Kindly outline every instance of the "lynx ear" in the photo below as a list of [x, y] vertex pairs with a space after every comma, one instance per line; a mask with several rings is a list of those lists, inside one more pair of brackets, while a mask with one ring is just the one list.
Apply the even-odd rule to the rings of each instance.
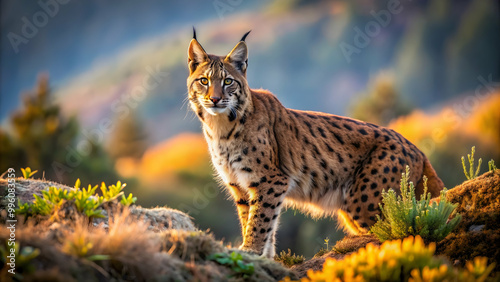
[[248, 65], [248, 52], [247, 47], [245, 41], [246, 38], [250, 32], [250, 31], [244, 35], [240, 41], [226, 57], [225, 60], [230, 63], [238, 70], [244, 75], [246, 74], [246, 70]]
[[190, 71], [191, 74], [195, 71], [198, 65], [208, 60], [208, 56], [207, 54], [203, 48], [198, 42], [196, 38], [196, 33], [193, 27], [193, 38], [190, 43], [188, 50], [188, 64]]

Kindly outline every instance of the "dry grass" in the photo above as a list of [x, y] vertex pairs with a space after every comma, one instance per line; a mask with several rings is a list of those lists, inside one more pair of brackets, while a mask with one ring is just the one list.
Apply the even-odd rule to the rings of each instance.
[[[54, 221], [52, 216], [37, 216], [26, 219], [19, 217], [16, 229], [16, 239], [22, 248], [29, 246], [39, 250], [39, 255], [17, 269], [25, 281], [203, 281], [224, 281], [235, 274], [232, 269], [208, 259], [211, 254], [223, 252], [228, 253], [233, 251], [224, 246], [211, 235], [197, 230], [188, 215], [178, 211], [166, 208], [147, 209], [139, 207], [121, 207], [109, 205], [105, 211], [106, 219], [91, 220], [68, 208], [58, 214], [58, 219]], [[244, 254], [245, 260], [255, 264], [255, 273], [244, 281], [274, 281], [282, 279], [286, 276], [297, 277], [294, 273], [275, 262], [255, 256]], [[33, 193], [38, 193], [50, 185], [40, 180], [19, 181], [23, 188], [18, 190], [28, 202], [31, 188]], [[0, 226], [0, 244], [6, 244], [10, 234], [4, 226], [6, 215], [0, 202]], [[0, 264], [0, 281], [12, 281], [12, 277], [7, 272], [7, 266]], [[235, 276], [229, 280], [243, 281], [242, 277]], [[1, 182], [0, 190], [4, 190]]]

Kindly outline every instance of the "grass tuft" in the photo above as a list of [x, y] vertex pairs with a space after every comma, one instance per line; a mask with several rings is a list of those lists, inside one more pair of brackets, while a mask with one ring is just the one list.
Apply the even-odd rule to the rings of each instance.
[[381, 211], [384, 219], [377, 215], [378, 222], [370, 229], [382, 242], [387, 240], [400, 239], [413, 235], [418, 235], [427, 241], [437, 242], [443, 239], [457, 226], [461, 219], [461, 215], [455, 213], [456, 205], [451, 203], [446, 200], [446, 189], [442, 190], [439, 201], [430, 204], [431, 195], [427, 191], [427, 180], [424, 176], [424, 192], [421, 197], [417, 202], [415, 195], [415, 188], [412, 182], [408, 182], [410, 175], [409, 167], [407, 165], [406, 170], [402, 175], [400, 187], [401, 191], [401, 195], [397, 196], [395, 191], [391, 189], [382, 192], [382, 199], [383, 205], [380, 204]]
[[288, 249], [288, 252], [282, 251], [281, 251], [279, 255], [275, 255], [274, 260], [279, 262], [288, 267], [290, 267], [297, 264], [300, 264], [305, 261], [305, 257], [302, 255], [296, 255], [294, 252], [293, 256], [290, 249]]

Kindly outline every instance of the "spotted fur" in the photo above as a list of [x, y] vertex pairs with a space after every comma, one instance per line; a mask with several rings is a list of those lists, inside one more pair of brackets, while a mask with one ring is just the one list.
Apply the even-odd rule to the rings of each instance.
[[208, 55], [195, 38], [191, 41], [188, 51], [188, 62], [190, 73], [187, 81], [190, 105], [201, 121], [213, 163], [219, 176], [235, 201], [241, 224], [243, 243], [240, 248], [270, 257], [275, 253], [275, 236], [281, 209], [285, 206], [299, 209], [315, 217], [338, 215], [339, 221], [347, 231], [353, 234], [363, 234], [374, 224], [376, 215], [380, 213], [381, 190], [399, 187], [398, 182], [407, 164], [411, 169], [411, 181], [417, 184], [417, 194], [423, 193], [422, 179], [425, 174], [428, 178], [429, 192], [434, 196], [438, 195], [443, 185], [425, 155], [415, 146], [398, 133], [390, 129], [353, 119], [325, 113], [296, 110], [285, 108], [272, 93], [265, 90], [250, 89], [246, 81], [247, 47], [244, 41], [246, 35], [227, 56]]

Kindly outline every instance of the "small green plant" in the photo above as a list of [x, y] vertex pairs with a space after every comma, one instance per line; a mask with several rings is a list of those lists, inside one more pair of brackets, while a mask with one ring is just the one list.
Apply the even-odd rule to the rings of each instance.
[[88, 217], [104, 217], [102, 209], [98, 209], [104, 201], [103, 198], [96, 195], [94, 195], [97, 188], [97, 185], [93, 187], [90, 184], [86, 190], [85, 188], [81, 189], [79, 187], [79, 179], [78, 179], [74, 189], [69, 193], [67, 200], [74, 200], [74, 203], [78, 211], [79, 212], [84, 214]]
[[121, 197], [120, 203], [126, 206], [133, 204], [138, 199], [131, 194], [127, 197], [124, 196], [123, 188], [127, 185], [118, 181], [116, 185], [107, 186], [102, 182], [101, 189], [103, 196], [99, 196], [96, 192], [98, 185], [92, 187], [90, 184], [87, 188], [80, 188], [81, 183], [78, 178], [73, 189], [69, 190], [53, 186], [49, 186], [48, 190], [42, 191], [42, 197], [34, 194], [35, 199], [32, 204], [19, 202], [17, 211], [19, 214], [32, 215], [40, 215], [44, 216], [49, 215], [60, 209], [65, 202], [70, 202], [75, 205], [76, 210], [90, 218], [97, 217], [104, 217], [102, 206], [104, 203], [113, 201]]
[[329, 237], [328, 237], [324, 239], [324, 243], [326, 246], [326, 248], [321, 248], [313, 257], [313, 258], [320, 257], [327, 253], [331, 251], [332, 249], [329, 248]]
[[288, 252], [282, 251], [281, 251], [279, 255], [275, 255], [274, 260], [280, 262], [284, 265], [288, 267], [304, 262], [305, 258], [303, 255], [297, 256], [294, 252], [293, 256], [290, 249], [288, 249]]
[[121, 204], [125, 206], [129, 206], [134, 203], [136, 202], [137, 198], [138, 197], [133, 197], [132, 193], [131, 195], [130, 193], [128, 197], [125, 197], [123, 194], [121, 199], [120, 202]]
[[390, 188], [388, 192], [382, 191], [382, 204], [380, 206], [384, 219], [383, 220], [377, 215], [377, 223], [369, 229], [382, 241], [405, 238], [410, 235], [420, 235], [424, 240], [437, 242], [443, 239], [457, 226], [461, 219], [461, 215], [455, 213], [456, 205], [446, 201], [446, 189], [441, 191], [439, 203], [434, 202], [430, 204], [431, 195], [427, 191], [427, 180], [424, 176], [424, 192], [418, 202], [416, 199], [414, 186], [412, 182], [408, 182], [410, 173], [408, 165], [406, 171], [402, 176], [400, 187], [401, 191], [401, 196], [397, 196], [395, 191]]
[[23, 168], [21, 168], [21, 169], [24, 179], [28, 179], [32, 177], [32, 176], [38, 172], [38, 170], [33, 171], [32, 172], [30, 167]]
[[234, 276], [240, 275], [244, 278], [250, 277], [254, 272], [254, 267], [253, 263], [245, 263], [241, 254], [233, 251], [231, 254], [223, 253], [217, 253], [210, 256], [209, 259], [214, 261], [222, 265], [225, 265], [231, 268], [235, 272]]
[[488, 163], [489, 171], [493, 171], [497, 169], [497, 168], [493, 159], [491, 159]]
[[466, 178], [469, 180], [476, 178], [479, 174], [481, 165], [482, 164], [482, 160], [483, 159], [479, 158], [477, 166], [477, 168], [474, 172], [474, 162], [475, 146], [473, 146], [471, 150], [471, 154], [467, 155], [469, 163], [469, 172], [467, 172], [467, 170], [465, 162], [465, 158], [462, 156], [461, 161], [462, 159], [462, 164]]

